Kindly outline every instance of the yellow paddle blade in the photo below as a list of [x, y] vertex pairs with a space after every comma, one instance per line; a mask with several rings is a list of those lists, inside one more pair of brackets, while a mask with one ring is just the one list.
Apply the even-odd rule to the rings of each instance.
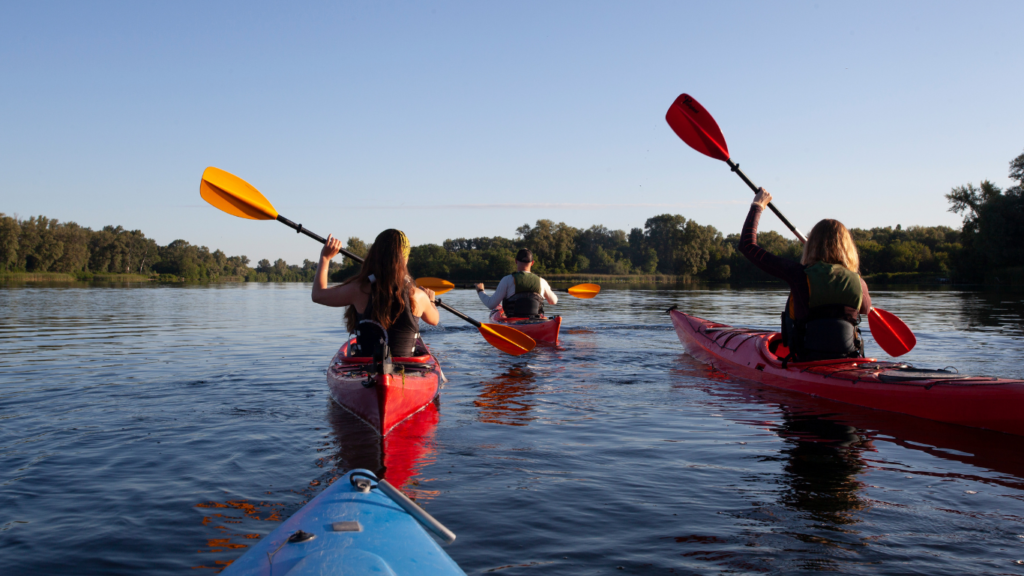
[[567, 289], [569, 294], [575, 297], [583, 299], [589, 299], [593, 298], [600, 293], [601, 287], [596, 284], [580, 284]]
[[437, 296], [448, 292], [455, 288], [454, 284], [448, 281], [439, 278], [427, 277], [416, 279], [416, 284], [422, 288], [431, 289]]
[[208, 167], [203, 173], [200, 189], [202, 198], [212, 205], [225, 212], [243, 218], [260, 220], [277, 219], [278, 213], [269, 201], [254, 187], [240, 178], [223, 170], [213, 167]]
[[511, 355], [518, 356], [529, 352], [536, 346], [536, 342], [532, 338], [521, 332], [508, 326], [493, 324], [481, 324], [479, 328], [480, 333], [490, 344], [503, 352]]

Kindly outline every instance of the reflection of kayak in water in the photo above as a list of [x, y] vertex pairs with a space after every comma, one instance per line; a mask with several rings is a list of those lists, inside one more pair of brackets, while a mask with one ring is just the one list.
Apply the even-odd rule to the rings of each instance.
[[738, 328], [697, 318], [672, 309], [669, 313], [680, 341], [691, 356], [731, 375], [756, 381], [775, 387], [809, 394], [850, 404], [912, 415], [937, 421], [1024, 435], [1024, 381], [962, 375], [950, 370], [920, 370], [903, 363], [879, 362], [869, 358], [843, 359], [787, 364], [768, 348], [782, 337], [776, 332]]
[[[965, 427], [845, 404], [765, 386], [751, 385], [706, 365], [683, 362], [674, 372], [687, 377], [700, 378], [692, 386], [713, 397], [712, 406], [730, 420], [747, 427], [768, 431], [794, 444], [810, 445], [837, 450], [847, 449], [856, 452], [877, 452], [881, 443], [886, 443], [953, 463], [964, 464], [977, 470], [971, 470], [956, 466], [929, 466], [927, 476], [953, 480], [967, 480], [1000, 485], [1024, 490], [1024, 460], [1018, 456], [1024, 449], [1024, 438], [987, 430]], [[778, 417], [751, 416], [744, 408], [731, 409], [738, 404], [758, 405], [778, 411]], [[865, 468], [887, 467], [886, 461], [871, 457], [867, 463], [860, 463]], [[708, 388], [705, 380], [716, 381], [722, 385]]]
[[480, 422], [512, 426], [526, 426], [537, 417], [533, 412], [536, 402], [533, 396], [537, 394], [536, 377], [528, 367], [514, 366], [506, 372], [481, 383], [481, 390], [474, 404], [479, 409], [478, 418]]
[[349, 346], [354, 343], [354, 339], [341, 347], [332, 361], [327, 373], [327, 381], [332, 396], [336, 402], [368, 424], [381, 435], [386, 435], [398, 424], [424, 408], [436, 398], [444, 377], [437, 360], [422, 341], [418, 339], [414, 357], [392, 359], [391, 363], [374, 363], [370, 357], [348, 357]]
[[[341, 477], [223, 571], [224, 575], [287, 575], [291, 576], [376, 574], [403, 576], [444, 576], [465, 574], [424, 529], [421, 522], [429, 524], [430, 516], [418, 509], [426, 518], [419, 523], [402, 504], [403, 497], [384, 484], [371, 481], [373, 475], [367, 471], [355, 470]], [[419, 508], [412, 504], [413, 513]]]
[[491, 312], [490, 316], [491, 322], [510, 326], [532, 338], [537, 342], [544, 342], [557, 344], [561, 322], [561, 316], [556, 316], [537, 318], [507, 318], [500, 307]]
[[334, 467], [343, 470], [358, 468], [367, 469], [399, 488], [408, 490], [407, 482], [419, 474], [423, 466], [434, 460], [434, 437], [439, 419], [439, 410], [435, 403], [430, 403], [423, 409], [404, 421], [383, 438], [350, 412], [341, 408], [335, 402], [330, 402], [327, 417], [333, 430], [338, 451], [335, 456]]

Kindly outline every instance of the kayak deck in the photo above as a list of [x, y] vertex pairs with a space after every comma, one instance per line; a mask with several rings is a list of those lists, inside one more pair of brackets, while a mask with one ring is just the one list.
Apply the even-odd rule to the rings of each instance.
[[465, 574], [418, 522], [390, 498], [376, 489], [363, 493], [350, 482], [352, 470], [336, 481], [225, 569], [223, 575], [308, 576], [314, 575], [333, 576], [371, 574], [406, 576], [465, 576]]
[[349, 356], [349, 348], [354, 342], [354, 338], [342, 346], [332, 360], [327, 372], [327, 381], [332, 398], [341, 406], [365, 422], [383, 436], [389, 432], [397, 425], [424, 408], [436, 398], [444, 377], [437, 359], [432, 356], [423, 341], [418, 339], [416, 347], [417, 357], [393, 358], [394, 374], [372, 374], [372, 358]]
[[490, 318], [492, 322], [510, 326], [532, 338], [537, 342], [558, 343], [560, 329], [562, 318], [557, 315], [549, 317], [529, 318], [506, 317], [502, 309], [498, 308], [490, 312]]
[[920, 370], [906, 363], [880, 362], [873, 358], [851, 358], [787, 364], [779, 357], [789, 353], [783, 347], [777, 355], [769, 349], [781, 340], [781, 334], [772, 331], [745, 329], [709, 321], [674, 310], [669, 311], [678, 338], [691, 356], [729, 374], [780, 388], [865, 407], [907, 414], [939, 421], [1023, 435], [1024, 381], [959, 374], [951, 370]]

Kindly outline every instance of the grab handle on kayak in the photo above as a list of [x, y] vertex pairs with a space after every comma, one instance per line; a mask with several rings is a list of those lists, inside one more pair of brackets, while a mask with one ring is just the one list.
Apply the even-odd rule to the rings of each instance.
[[438, 537], [446, 544], [450, 544], [455, 541], [456, 535], [410, 499], [403, 493], [385, 480], [379, 479], [377, 485], [378, 489], [394, 501], [427, 529]]

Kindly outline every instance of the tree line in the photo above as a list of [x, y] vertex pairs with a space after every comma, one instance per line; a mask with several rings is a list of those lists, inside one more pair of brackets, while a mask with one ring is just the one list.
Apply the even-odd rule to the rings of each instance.
[[[713, 227], [677, 214], [660, 214], [647, 219], [642, 229], [612, 230], [599, 224], [583, 229], [545, 219], [515, 229], [515, 238], [489, 237], [448, 239], [442, 243], [413, 246], [408, 267], [414, 277], [432, 276], [461, 281], [495, 280], [514, 270], [514, 253], [524, 247], [534, 252], [536, 273], [548, 274], [670, 275], [695, 281], [761, 281], [769, 279], [738, 252], [739, 234], [724, 235]], [[283, 259], [259, 261], [253, 268], [247, 256], [232, 256], [178, 239], [162, 247], [139, 231], [108, 225], [98, 232], [71, 222], [63, 223], [41, 216], [21, 220], [0, 213], [0, 272], [61, 272], [85, 278], [95, 274], [143, 274], [198, 281], [215, 281], [229, 278], [250, 281], [313, 281], [317, 263], [306, 259], [301, 265], [288, 265]], [[1017, 183], [1004, 191], [988, 180], [956, 187], [947, 196], [951, 211], [964, 217], [961, 231], [945, 226], [884, 227], [850, 230], [860, 253], [863, 275], [917, 273], [952, 278], [962, 282], [980, 282], [993, 271], [1024, 266], [1024, 245], [1016, 240], [1024, 231], [1024, 153], [1010, 162], [1010, 178]], [[801, 244], [773, 231], [758, 233], [758, 243], [773, 254], [799, 261]], [[337, 281], [354, 274], [359, 265], [346, 258], [332, 264], [331, 279]], [[362, 257], [370, 247], [357, 237], [348, 238], [346, 249]]]
[[[587, 274], [638, 275], [664, 274], [696, 280], [750, 282], [770, 279], [738, 252], [739, 234], [723, 235], [719, 230], [680, 215], [664, 214], [647, 219], [643, 228], [633, 228], [628, 232], [596, 225], [584, 230], [545, 219], [518, 227], [515, 240], [500, 237], [462, 238], [413, 247], [409, 269], [414, 276], [433, 276], [462, 281], [499, 278], [514, 268], [514, 253], [520, 248], [530, 248], [536, 259], [534, 270], [541, 274], [583, 273]], [[862, 275], [909, 275], [915, 273], [964, 282], [980, 282], [993, 272], [1024, 266], [1024, 244], [1016, 239], [1024, 235], [1024, 153], [1010, 162], [1009, 176], [1017, 184], [1004, 191], [990, 181], [956, 187], [946, 196], [952, 212], [964, 215], [962, 230], [944, 226], [879, 227], [868, 229], [850, 229], [860, 255]], [[758, 243], [773, 254], [799, 261], [802, 247], [799, 242], [772, 231], [758, 233]]]
[[228, 256], [220, 250], [210, 251], [206, 246], [197, 246], [180, 239], [161, 246], [138, 230], [127, 230], [120, 226], [107, 226], [98, 231], [70, 222], [61, 222], [40, 215], [23, 220], [0, 213], [0, 272], [62, 273], [85, 279], [98, 275], [138, 275], [162, 277], [169, 280], [214, 281], [229, 279], [252, 281], [313, 281], [317, 263], [307, 260], [301, 265], [289, 265], [281, 258], [272, 264], [265, 258], [252, 267], [247, 256]]

